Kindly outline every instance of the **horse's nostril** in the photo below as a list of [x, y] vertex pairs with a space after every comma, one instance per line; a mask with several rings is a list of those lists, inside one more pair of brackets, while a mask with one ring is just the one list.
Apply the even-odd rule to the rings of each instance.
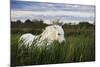
[[62, 42], [61, 43], [61, 44], [65, 44], [65, 41], [64, 41]]

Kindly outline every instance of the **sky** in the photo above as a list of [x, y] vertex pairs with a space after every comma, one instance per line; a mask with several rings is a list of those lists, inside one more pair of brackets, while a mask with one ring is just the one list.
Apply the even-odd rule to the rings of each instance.
[[20, 1], [16, 0], [11, 0], [11, 20], [14, 21], [18, 20], [25, 21], [27, 19], [33, 20], [34, 19], [43, 19], [46, 23], [50, 23], [50, 21], [57, 19], [59, 19], [67, 23], [67, 22], [71, 22], [86, 21], [90, 21], [92, 24], [95, 20], [94, 21], [95, 17], [95, 6], [93, 5], [83, 5], [75, 4], [59, 3], [54, 3], [44, 2], [28, 1], [18, 0]]

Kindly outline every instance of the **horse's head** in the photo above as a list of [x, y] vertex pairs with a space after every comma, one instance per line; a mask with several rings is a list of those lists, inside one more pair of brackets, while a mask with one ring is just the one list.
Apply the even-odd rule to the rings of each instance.
[[64, 35], [64, 31], [61, 25], [53, 25], [46, 27], [46, 28], [42, 34], [43, 39], [47, 39], [51, 41], [55, 41], [55, 40], [59, 42], [59, 43], [63, 43], [65, 40]]

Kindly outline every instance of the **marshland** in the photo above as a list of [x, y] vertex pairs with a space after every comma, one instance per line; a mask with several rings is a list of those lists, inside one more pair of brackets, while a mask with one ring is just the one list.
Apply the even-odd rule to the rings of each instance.
[[95, 61], [95, 24], [91, 24], [88, 22], [79, 22], [79, 24], [75, 24], [69, 23], [64, 24], [62, 28], [63, 28], [64, 32], [65, 42], [64, 44], [60, 44], [59, 42], [55, 41], [54, 42], [49, 48], [50, 49], [46, 49], [47, 47], [45, 46], [41, 48], [35, 47], [34, 44], [35, 41], [33, 41], [33, 44], [29, 47], [25, 47], [24, 44], [21, 48], [17, 47], [19, 46], [19, 42], [18, 42], [20, 37], [21, 37], [22, 34], [27, 33], [32, 33], [34, 35], [38, 35], [42, 33], [43, 29], [46, 29], [44, 28], [50, 25], [43, 23], [43, 20], [38, 20], [30, 21], [29, 19], [27, 20], [23, 23], [21, 23], [23, 22], [19, 20], [17, 21], [11, 21], [11, 65], [14, 66], [32, 65], [48, 64], [63, 63], [79, 62], [94, 61]]

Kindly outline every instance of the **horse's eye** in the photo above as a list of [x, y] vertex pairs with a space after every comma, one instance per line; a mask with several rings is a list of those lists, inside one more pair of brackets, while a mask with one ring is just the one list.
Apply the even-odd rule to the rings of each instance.
[[58, 35], [61, 35], [59, 32]]

